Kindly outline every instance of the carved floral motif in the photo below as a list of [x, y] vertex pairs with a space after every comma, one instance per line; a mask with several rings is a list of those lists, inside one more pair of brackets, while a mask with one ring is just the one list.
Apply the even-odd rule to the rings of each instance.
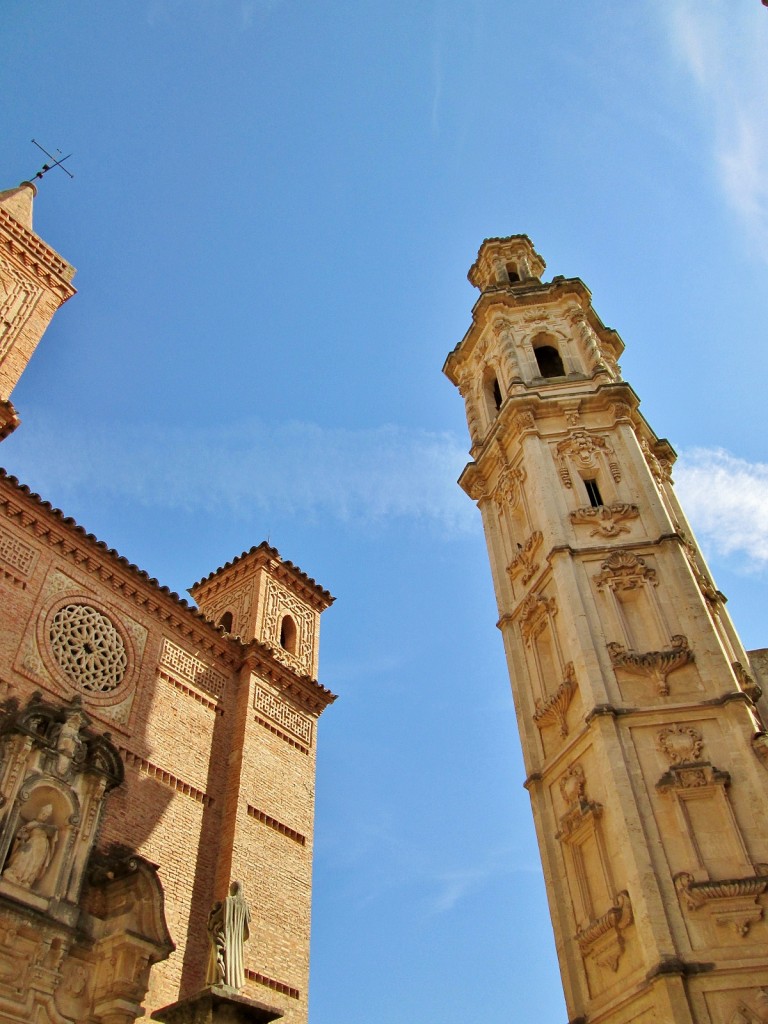
[[659, 746], [668, 759], [671, 765], [677, 765], [683, 763], [689, 763], [700, 759], [703, 745], [703, 739], [701, 733], [692, 727], [675, 724], [661, 730], [658, 734]]
[[553, 616], [556, 612], [556, 601], [554, 597], [548, 599], [542, 594], [530, 594], [523, 603], [520, 610], [520, 627], [524, 640], [529, 641], [531, 637], [543, 623], [547, 616]]
[[536, 709], [533, 716], [534, 723], [541, 729], [552, 724], [558, 724], [561, 737], [568, 736], [567, 711], [577, 687], [573, 663], [569, 663], [565, 667], [564, 678], [554, 694], [544, 701], [536, 698], [535, 705]]
[[618, 643], [611, 643], [607, 645], [613, 667], [620, 668], [631, 674], [643, 676], [654, 680], [659, 696], [669, 696], [668, 676], [676, 670], [694, 661], [694, 653], [689, 649], [687, 637], [681, 635], [673, 635], [671, 649], [640, 653], [626, 649]]

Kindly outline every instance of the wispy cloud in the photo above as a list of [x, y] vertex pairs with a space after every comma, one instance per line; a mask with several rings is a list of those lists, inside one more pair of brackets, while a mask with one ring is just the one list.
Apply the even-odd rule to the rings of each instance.
[[708, 551], [717, 556], [735, 558], [738, 568], [754, 571], [768, 571], [768, 463], [749, 463], [721, 449], [693, 449], [683, 454], [676, 467], [675, 478], [680, 499], [698, 537]]
[[293, 422], [271, 427], [255, 419], [220, 428], [181, 430], [128, 427], [107, 438], [83, 427], [65, 439], [69, 457], [64, 461], [54, 454], [61, 450], [61, 435], [52, 425], [41, 426], [14, 439], [3, 454], [12, 473], [16, 464], [23, 467], [23, 480], [60, 502], [72, 494], [88, 494], [159, 507], [184, 509], [189, 511], [227, 509], [234, 515], [247, 515], [255, 507], [284, 515], [329, 516], [347, 522], [419, 521], [428, 527], [452, 534], [480, 528], [477, 511], [454, 483], [466, 460], [466, 448], [454, 435], [392, 426], [355, 430], [329, 429], [310, 423]]
[[768, 178], [765, 172], [768, 162], [768, 14], [756, 0], [711, 0], [706, 4], [690, 0], [667, 0], [659, 6], [668, 27], [670, 39], [681, 62], [693, 80], [703, 102], [704, 115], [709, 127], [719, 182], [730, 205], [742, 221], [751, 239], [764, 258], [768, 259]]

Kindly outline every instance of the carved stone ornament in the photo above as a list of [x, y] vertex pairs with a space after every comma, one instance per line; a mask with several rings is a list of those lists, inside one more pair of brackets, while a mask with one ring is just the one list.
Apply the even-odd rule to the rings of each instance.
[[739, 1002], [735, 1012], [729, 1019], [728, 1024], [768, 1024], [768, 992], [762, 988], [754, 992], [748, 1003], [743, 1000]]
[[506, 465], [500, 472], [494, 495], [494, 499], [500, 508], [505, 507], [512, 512], [519, 506], [522, 494], [522, 484], [525, 478], [524, 471]]
[[576, 525], [592, 525], [590, 536], [616, 537], [623, 533], [630, 532], [628, 527], [624, 525], [625, 521], [636, 518], [640, 514], [637, 505], [617, 502], [609, 505], [603, 505], [596, 507], [588, 506], [577, 509], [570, 513], [570, 519]]
[[694, 661], [694, 654], [689, 648], [687, 638], [683, 635], [675, 635], [671, 637], [672, 649], [640, 653], [626, 649], [618, 643], [611, 643], [607, 645], [612, 665], [634, 675], [644, 676], [654, 681], [659, 696], [669, 696], [668, 675]]
[[607, 585], [614, 590], [633, 590], [647, 583], [656, 586], [657, 582], [655, 570], [647, 566], [645, 560], [631, 552], [619, 549], [613, 552], [601, 565], [601, 573], [594, 577], [599, 590]]
[[659, 486], [669, 481], [671, 476], [671, 464], [667, 459], [660, 457], [654, 452], [646, 438], [642, 438], [640, 443], [644, 456], [654, 478]]
[[508, 567], [508, 574], [513, 581], [518, 575], [522, 574], [522, 584], [526, 585], [540, 568], [540, 564], [535, 558], [536, 553], [542, 542], [543, 536], [541, 532], [537, 530], [530, 535], [523, 546], [518, 545], [519, 550]]
[[691, 789], [712, 786], [730, 786], [730, 774], [715, 767], [709, 762], [683, 762], [671, 765], [667, 772], [663, 774], [656, 785], [658, 791], [664, 793], [670, 791]]
[[523, 638], [527, 643], [536, 632], [543, 626], [546, 619], [556, 613], [556, 598], [548, 598], [542, 594], [532, 594], [526, 598], [520, 609], [520, 627]]
[[661, 730], [658, 734], [659, 747], [672, 765], [678, 765], [682, 763], [691, 763], [700, 759], [703, 746], [703, 739], [701, 733], [692, 727], [675, 724]]
[[210, 912], [207, 925], [210, 944], [210, 953], [206, 980], [206, 984], [232, 990], [236, 992], [245, 986], [244, 944], [249, 937], [250, 910], [243, 895], [242, 884], [238, 881], [233, 881], [230, 886], [229, 895], [214, 904]]
[[616, 897], [613, 906], [605, 913], [578, 931], [576, 936], [582, 956], [591, 956], [599, 966], [608, 968], [614, 972], [618, 969], [619, 962], [625, 947], [623, 932], [633, 923], [633, 911], [628, 891], [622, 891]]
[[519, 410], [511, 420], [510, 429], [512, 437], [530, 431], [536, 430], [536, 422], [532, 413], [528, 410]]
[[126, 671], [128, 658], [124, 642], [116, 628], [108, 617], [96, 609], [85, 604], [73, 603], [64, 606], [57, 611], [51, 622], [49, 633], [50, 648], [59, 666], [78, 688], [86, 692], [105, 693], [116, 689], [122, 681]]
[[565, 843], [572, 843], [585, 827], [594, 829], [598, 820], [602, 815], [603, 808], [601, 804], [588, 798], [586, 792], [585, 775], [582, 766], [577, 762], [568, 768], [559, 781], [560, 790], [567, 809], [560, 819], [560, 828], [555, 837]]
[[564, 679], [553, 694], [545, 700], [536, 699], [535, 703], [536, 709], [533, 716], [533, 720], [540, 730], [555, 723], [559, 728], [560, 737], [568, 736], [567, 711], [577, 687], [574, 667], [571, 661], [565, 666]]
[[696, 881], [691, 873], [681, 872], [674, 877], [675, 887], [682, 904], [692, 913], [704, 909], [709, 910], [718, 925], [726, 926], [740, 938], [746, 938], [752, 925], [762, 919], [763, 909], [758, 902], [759, 897], [768, 889], [768, 865], [756, 865], [756, 875], [738, 879]]
[[599, 468], [599, 457], [603, 456], [607, 459], [611, 475], [616, 482], [621, 481], [621, 471], [614, 452], [605, 438], [591, 434], [583, 429], [573, 430], [569, 437], [558, 443], [556, 450], [559, 473], [563, 484], [569, 488], [573, 486], [569, 466], [569, 460], [575, 464], [580, 472], [595, 471]]
[[732, 663], [732, 667], [740, 688], [753, 702], [757, 702], [762, 695], [762, 689], [751, 674], [748, 672], [740, 662], [736, 661]]
[[488, 497], [487, 482], [484, 475], [479, 468], [476, 463], [472, 462], [466, 466], [461, 476], [460, 481], [461, 486], [472, 500], [479, 503], [484, 498]]

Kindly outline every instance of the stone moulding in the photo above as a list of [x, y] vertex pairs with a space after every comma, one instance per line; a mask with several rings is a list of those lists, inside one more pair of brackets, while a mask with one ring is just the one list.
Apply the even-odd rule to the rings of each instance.
[[626, 520], [637, 518], [639, 514], [638, 505], [617, 502], [609, 505], [591, 506], [582, 507], [570, 512], [569, 516], [574, 525], [590, 525], [594, 528], [590, 532], [590, 536], [598, 536], [613, 537], [629, 532], [629, 527], [623, 525]]
[[694, 654], [689, 648], [687, 638], [683, 635], [674, 635], [671, 639], [672, 645], [671, 649], [639, 653], [633, 650], [628, 650], [618, 643], [611, 643], [607, 645], [613, 667], [621, 669], [631, 674], [647, 677], [654, 680], [659, 696], [669, 696], [668, 675], [694, 661]]
[[533, 720], [539, 729], [555, 724], [559, 726], [560, 736], [564, 738], [568, 735], [568, 727], [566, 717], [567, 711], [577, 687], [574, 668], [572, 663], [568, 663], [565, 668], [565, 678], [554, 693], [544, 701], [536, 699], [536, 710], [533, 715]]
[[758, 902], [759, 897], [768, 889], [768, 865], [761, 864], [756, 867], [758, 873], [754, 876], [735, 879], [696, 881], [691, 873], [681, 872], [674, 877], [675, 888], [682, 903], [693, 913], [704, 908], [711, 911], [716, 923], [731, 928], [740, 939], [746, 937], [752, 925], [763, 918], [763, 909]]
[[633, 912], [629, 895], [626, 890], [619, 893], [614, 904], [605, 914], [590, 922], [575, 934], [582, 956], [592, 955], [600, 966], [608, 967], [615, 972], [618, 968], [619, 961], [625, 947], [623, 933], [633, 921]]

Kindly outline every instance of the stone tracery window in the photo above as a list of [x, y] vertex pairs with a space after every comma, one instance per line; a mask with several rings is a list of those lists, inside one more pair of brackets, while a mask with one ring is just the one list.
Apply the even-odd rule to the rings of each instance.
[[51, 621], [49, 633], [50, 647], [60, 668], [78, 688], [88, 693], [108, 693], [116, 689], [124, 678], [128, 662], [127, 652], [122, 638], [109, 618], [98, 610], [86, 604], [72, 603], [64, 606], [56, 613]]

